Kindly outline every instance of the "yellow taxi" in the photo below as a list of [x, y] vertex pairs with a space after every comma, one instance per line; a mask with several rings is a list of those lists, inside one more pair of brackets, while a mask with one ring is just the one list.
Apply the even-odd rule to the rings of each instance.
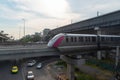
[[13, 66], [11, 72], [13, 73], [17, 73], [18, 71], [18, 67], [17, 66]]

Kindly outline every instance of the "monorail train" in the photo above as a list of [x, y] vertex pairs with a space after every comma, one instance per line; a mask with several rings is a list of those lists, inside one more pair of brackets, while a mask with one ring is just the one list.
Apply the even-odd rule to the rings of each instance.
[[61, 33], [59, 34], [58, 34], [55, 36], [48, 42], [47, 46], [53, 48], [57, 48], [63, 51], [63, 50], [68, 51], [69, 49], [69, 51], [77, 49], [84, 48], [84, 49], [87, 48], [97, 48], [95, 47], [100, 48], [107, 46], [120, 46], [120, 36], [114, 35], [101, 35], [87, 34], [73, 34]]

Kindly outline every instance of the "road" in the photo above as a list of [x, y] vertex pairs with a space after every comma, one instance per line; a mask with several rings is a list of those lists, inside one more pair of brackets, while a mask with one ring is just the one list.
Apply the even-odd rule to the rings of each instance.
[[39, 44], [35, 45], [0, 45], [0, 50], [8, 50], [21, 49], [28, 49], [41, 48], [46, 48], [47, 46], [47, 44]]
[[9, 47], [11, 46], [6, 46], [6, 48], [2, 46], [2, 48], [0, 45], [0, 60], [9, 60], [18, 59], [26, 58], [30, 57], [28, 58], [32, 57], [45, 56], [51, 56], [60, 55], [60, 52], [57, 50], [52, 48], [48, 48], [46, 47], [48, 46], [44, 45], [40, 44], [42, 45], [31, 45], [21, 46], [23, 47], [19, 46], [13, 46]]
[[21, 80], [22, 73], [21, 72], [21, 67], [18, 68], [20, 69], [19, 72], [16, 74], [12, 74], [10, 70], [11, 70], [12, 66], [13, 63], [10, 61], [1, 61], [0, 64], [0, 80]]
[[19, 68], [19, 72], [16, 74], [11, 74], [11, 71], [10, 71], [13, 64], [13, 62], [11, 61], [1, 61], [0, 64], [0, 80], [26, 80], [27, 71], [28, 71], [32, 70], [35, 76], [35, 80], [54, 80], [54, 78], [52, 78], [45, 66], [51, 62], [59, 58], [46, 57], [42, 57], [44, 58], [39, 58], [38, 61], [39, 62], [43, 63], [43, 67], [41, 69], [37, 69], [36, 66], [38, 63], [36, 64], [32, 67], [27, 67], [27, 62], [28, 60], [22, 63], [20, 63]]

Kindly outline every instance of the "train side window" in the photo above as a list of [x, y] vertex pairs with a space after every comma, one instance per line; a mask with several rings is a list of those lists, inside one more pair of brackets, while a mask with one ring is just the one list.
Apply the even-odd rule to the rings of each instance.
[[119, 41], [119, 37], [116, 37], [116, 41]]
[[106, 41], [110, 41], [110, 37], [108, 37], [107, 36]]
[[101, 41], [104, 41], [104, 37], [101, 37]]
[[71, 37], [71, 42], [73, 42], [73, 37]]
[[111, 41], [111, 37], [109, 37], [109, 41]]
[[79, 42], [83, 42], [83, 37], [79, 37]]
[[87, 41], [90, 42], [90, 37], [87, 37]]
[[82, 36], [81, 38], [81, 42], [85, 41], [84, 40]]
[[88, 42], [90, 41], [90, 38], [89, 37], [85, 37], [85, 41]]
[[120, 43], [120, 37], [118, 37], [119, 41]]
[[87, 40], [85, 36], [84, 38], [84, 42], [88, 41]]
[[69, 38], [67, 36], [66, 38], [66, 42], [69, 42]]
[[75, 38], [74, 36], [74, 42], [78, 41], [77, 40], [76, 36]]
[[96, 42], [96, 37], [92, 37], [92, 42]]
[[113, 37], [113, 41], [116, 41], [116, 37]]
[[111, 37], [111, 41], [113, 41], [113, 37]]
[[83, 42], [86, 42], [86, 37], [83, 37]]

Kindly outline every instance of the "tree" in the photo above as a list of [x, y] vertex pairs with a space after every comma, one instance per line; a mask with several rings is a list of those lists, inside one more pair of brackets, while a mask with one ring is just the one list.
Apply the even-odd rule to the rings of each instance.
[[24, 37], [19, 41], [24, 42], [32, 42], [32, 39], [30, 35], [28, 35]]
[[28, 35], [24, 37], [19, 41], [23, 42], [37, 42], [41, 40], [41, 37], [37, 34], [33, 34], [35, 35]]

